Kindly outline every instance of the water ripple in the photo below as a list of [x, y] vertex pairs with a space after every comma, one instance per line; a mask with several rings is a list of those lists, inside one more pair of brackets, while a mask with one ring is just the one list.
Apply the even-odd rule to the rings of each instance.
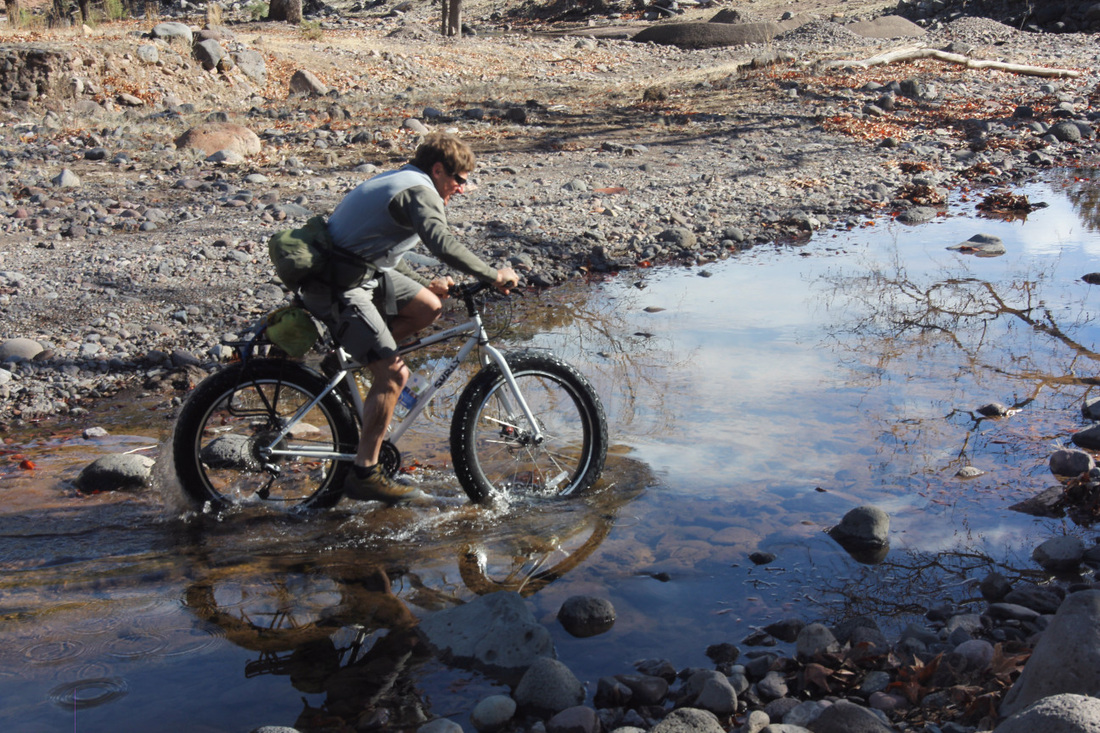
[[22, 654], [28, 662], [36, 664], [52, 664], [74, 658], [82, 654], [85, 649], [85, 645], [75, 641], [58, 639], [38, 642], [22, 649]]
[[48, 699], [55, 704], [65, 709], [80, 709], [98, 706], [120, 698], [128, 692], [127, 685], [123, 679], [116, 677], [100, 677], [83, 679], [57, 686], [48, 692]]

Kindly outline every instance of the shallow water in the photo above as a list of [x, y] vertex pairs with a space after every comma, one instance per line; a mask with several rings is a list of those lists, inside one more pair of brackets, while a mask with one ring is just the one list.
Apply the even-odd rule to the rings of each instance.
[[[501, 587], [517, 589], [553, 636], [559, 657], [590, 685], [644, 657], [666, 657], [676, 666], [707, 665], [705, 647], [718, 641], [738, 643], [756, 627], [792, 615], [811, 620], [867, 611], [897, 625], [946, 597], [961, 601], [976, 595], [968, 581], [997, 566], [1010, 575], [1031, 571], [1030, 549], [1054, 533], [1089, 533], [1068, 523], [1030, 518], [1007, 507], [1052, 485], [1046, 458], [1081, 425], [1080, 404], [1092, 391], [1100, 336], [1093, 313], [1100, 293], [1080, 280], [1100, 252], [1091, 173], [1022, 191], [1051, 205], [1015, 222], [974, 218], [973, 201], [956, 200], [947, 218], [917, 228], [885, 223], [819, 235], [801, 246], [761, 247], [703, 267], [626, 273], [586, 288], [561, 288], [527, 300], [518, 343], [552, 347], [588, 374], [605, 400], [614, 445], [604, 480], [591, 496], [550, 505], [509, 507], [495, 512], [466, 505], [446, 466], [446, 399], [404, 450], [418, 480], [440, 499], [433, 508], [377, 510], [350, 502], [310, 520], [247, 511], [222, 518], [187, 515], [163, 451], [173, 415], [164, 395], [139, 396], [106, 405], [86, 424], [46, 422], [10, 440], [0, 476], [0, 615], [0, 726], [8, 730], [138, 730], [240, 731], [262, 724], [293, 726], [308, 704], [316, 718], [363, 708], [366, 695], [376, 695], [392, 726], [410, 720], [416, 707], [468, 724], [473, 702], [503, 685], [429, 659], [408, 630], [417, 618]], [[137, 495], [80, 497], [64, 483], [96, 456], [128, 449], [159, 457], [156, 489]], [[822, 532], [855, 505], [873, 503], [890, 512], [892, 547], [884, 562], [872, 566], [851, 559]], [[563, 600], [579, 593], [607, 597], [618, 617], [610, 632], [580, 640], [567, 635], [554, 618]], [[1009, 254], [982, 259], [945, 250], [979, 232], [1001, 236]], [[981, 418], [976, 408], [995, 400], [1019, 411], [1006, 418]], [[92, 423], [109, 428], [111, 436], [87, 442], [79, 432]], [[774, 563], [756, 567], [747, 556], [758, 549], [778, 555]], [[955, 477], [968, 464], [986, 472], [973, 480]]]

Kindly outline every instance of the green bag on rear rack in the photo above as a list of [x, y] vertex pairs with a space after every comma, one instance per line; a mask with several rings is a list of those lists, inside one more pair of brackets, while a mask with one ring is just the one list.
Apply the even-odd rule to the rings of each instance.
[[267, 316], [266, 332], [269, 339], [292, 358], [298, 358], [307, 353], [320, 336], [316, 323], [305, 309], [292, 305], [275, 310]]

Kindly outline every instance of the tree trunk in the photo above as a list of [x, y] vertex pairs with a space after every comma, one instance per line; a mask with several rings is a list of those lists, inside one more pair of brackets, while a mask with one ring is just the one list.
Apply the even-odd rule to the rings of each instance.
[[441, 0], [441, 31], [442, 35], [447, 36], [461, 37], [462, 33], [461, 26], [461, 0]]
[[20, 18], [19, 17], [20, 13], [19, 0], [6, 0], [6, 8], [9, 24], [10, 27], [15, 28], [19, 27]]
[[52, 9], [48, 17], [48, 26], [52, 28], [58, 28], [69, 27], [70, 23], [69, 10], [69, 4], [68, 0], [52, 0]]
[[297, 25], [302, 22], [302, 0], [271, 0], [267, 17], [268, 20], [275, 21], [282, 21], [292, 24]]

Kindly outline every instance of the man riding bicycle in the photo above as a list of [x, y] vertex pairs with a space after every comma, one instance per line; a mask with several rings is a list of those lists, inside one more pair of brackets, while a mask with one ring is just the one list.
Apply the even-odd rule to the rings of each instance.
[[364, 401], [360, 438], [352, 470], [344, 489], [350, 498], [398, 504], [424, 496], [418, 489], [394, 482], [378, 465], [381, 446], [409, 372], [396, 345], [437, 320], [453, 280], [445, 276], [429, 280], [414, 272], [402, 257], [419, 242], [444, 263], [465, 274], [495, 285], [504, 294], [518, 284], [518, 276], [510, 266], [494, 270], [451, 235], [443, 208], [454, 194], [462, 193], [476, 161], [473, 153], [465, 143], [450, 134], [434, 133], [425, 137], [406, 167], [373, 177], [356, 187], [340, 202], [326, 224], [334, 245], [363, 259], [370, 267], [361, 282], [349, 288], [334, 287], [323, 276], [308, 280], [299, 291], [304, 305], [316, 317], [326, 323], [337, 342], [372, 373], [372, 383]]

